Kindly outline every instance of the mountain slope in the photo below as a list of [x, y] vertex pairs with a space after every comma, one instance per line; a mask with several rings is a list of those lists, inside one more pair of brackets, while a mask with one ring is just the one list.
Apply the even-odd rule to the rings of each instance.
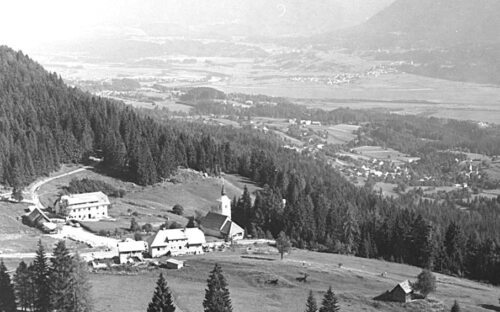
[[500, 20], [498, 16], [500, 9], [500, 1], [494, 0], [479, 0], [475, 1], [465, 0], [398, 0], [391, 5], [374, 16], [361, 26], [351, 29], [349, 34], [354, 36], [359, 46], [378, 48], [403, 47], [409, 48], [440, 47], [448, 47], [457, 45], [470, 44], [474, 45], [500, 42]]

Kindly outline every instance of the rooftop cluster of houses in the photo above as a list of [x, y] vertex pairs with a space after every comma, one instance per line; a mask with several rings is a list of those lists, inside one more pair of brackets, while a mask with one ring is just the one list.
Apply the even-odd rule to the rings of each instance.
[[146, 252], [153, 258], [164, 256], [174, 256], [190, 254], [195, 255], [204, 253], [205, 248], [207, 245], [205, 235], [223, 239], [230, 241], [242, 239], [244, 236], [244, 230], [237, 224], [231, 220], [231, 200], [226, 194], [223, 186], [219, 201], [219, 212], [209, 212], [205, 217], [201, 219], [200, 228], [164, 229], [159, 231], [145, 242], [125, 241], [118, 244], [118, 252], [121, 264], [136, 259], [142, 260], [142, 254]]
[[390, 66], [383, 65], [379, 65], [371, 68], [365, 72], [359, 73], [353, 73], [343, 72], [334, 74], [330, 76], [295, 76], [288, 79], [296, 82], [303, 82], [322, 84], [331, 85], [333, 86], [347, 84], [354, 82], [362, 78], [369, 77], [378, 77], [385, 74], [396, 73], [398, 72], [394, 67]]

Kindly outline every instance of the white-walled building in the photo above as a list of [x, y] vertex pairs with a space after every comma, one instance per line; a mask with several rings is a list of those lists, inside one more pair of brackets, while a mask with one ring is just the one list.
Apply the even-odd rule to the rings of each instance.
[[183, 229], [171, 229], [159, 230], [149, 241], [149, 252], [152, 257], [159, 257], [165, 255], [169, 255], [173, 256], [187, 254], [203, 254], [203, 246], [206, 242], [204, 233], [198, 228], [185, 228]]
[[102, 219], [108, 218], [108, 208], [110, 204], [108, 197], [103, 192], [94, 192], [92, 193], [74, 194], [61, 196], [61, 197], [57, 205], [59, 205], [59, 211], [66, 215], [68, 219], [83, 221], [96, 221]]
[[227, 216], [230, 220], [231, 218], [231, 200], [226, 194], [225, 189], [223, 184], [221, 191], [221, 196], [218, 200], [219, 204], [219, 210], [221, 214]]
[[120, 242], [119, 241], [117, 245], [119, 258], [121, 264], [126, 263], [130, 260], [129, 259], [137, 258], [142, 261], [143, 259], [143, 253], [148, 250], [148, 244], [144, 241], [136, 241], [131, 239], [127, 239], [124, 241]]
[[108, 218], [108, 208], [110, 204], [108, 197], [103, 192], [94, 192], [92, 193], [74, 194], [61, 196], [59, 203], [59, 210], [63, 212], [70, 219], [84, 221], [96, 221], [101, 219]]

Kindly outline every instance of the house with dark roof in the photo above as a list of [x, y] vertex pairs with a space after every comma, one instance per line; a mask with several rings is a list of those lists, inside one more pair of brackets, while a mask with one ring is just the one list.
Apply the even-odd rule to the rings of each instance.
[[206, 235], [229, 240], [236, 240], [244, 238], [244, 230], [237, 224], [231, 220], [229, 216], [213, 212], [209, 212], [205, 217], [201, 219], [200, 226], [201, 229]]
[[387, 291], [383, 294], [373, 299], [376, 299], [374, 300], [389, 301], [400, 302], [405, 303], [410, 302], [413, 298], [414, 292], [410, 282], [407, 279], [394, 287], [391, 291]]
[[44, 211], [34, 205], [30, 210], [30, 212], [26, 213], [22, 218], [23, 223], [31, 226], [39, 228], [46, 232], [50, 233], [56, 231], [57, 227], [56, 224], [52, 223], [50, 219]]

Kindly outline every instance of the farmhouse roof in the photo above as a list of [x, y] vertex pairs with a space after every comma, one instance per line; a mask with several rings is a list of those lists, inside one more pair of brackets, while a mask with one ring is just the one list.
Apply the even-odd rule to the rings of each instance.
[[26, 215], [26, 216], [30, 222], [34, 224], [39, 222], [43, 223], [44, 222], [50, 222], [50, 220], [46, 214], [40, 209], [38, 207], [34, 207], [32, 211], [27, 214]]
[[150, 243], [150, 247], [160, 247], [168, 245], [169, 241], [178, 240], [186, 240], [188, 244], [193, 245], [199, 245], [205, 243], [205, 237], [203, 232], [197, 228], [187, 228], [183, 229], [171, 229], [159, 230], [154, 237]]
[[411, 293], [413, 290], [411, 285], [409, 281], [407, 280], [405, 280], [397, 285], [396, 287], [399, 287], [407, 294]]
[[99, 192], [86, 193], [78, 194], [62, 195], [61, 200], [67, 202], [67, 207], [71, 209], [74, 208], [84, 208], [89, 206], [104, 205], [109, 205], [110, 203], [108, 197], [104, 193], [99, 191]]
[[229, 219], [229, 217], [218, 213], [210, 212], [201, 220], [201, 226], [208, 229], [218, 230], [222, 232], [225, 225]]
[[118, 245], [118, 252], [121, 253], [134, 252], [143, 251], [147, 250], [147, 243], [143, 241], [136, 241], [129, 239], [126, 240], [121, 242], [118, 242], [117, 247]]

